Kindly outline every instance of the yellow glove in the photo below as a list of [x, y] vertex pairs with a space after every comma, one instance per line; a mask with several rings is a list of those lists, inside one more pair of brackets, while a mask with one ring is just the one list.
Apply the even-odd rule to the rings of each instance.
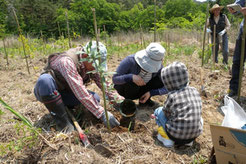
[[162, 126], [159, 126], [157, 130], [160, 135], [164, 138], [170, 140]]

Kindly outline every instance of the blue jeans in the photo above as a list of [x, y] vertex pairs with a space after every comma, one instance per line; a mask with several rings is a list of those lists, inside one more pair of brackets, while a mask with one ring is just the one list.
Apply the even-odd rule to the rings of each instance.
[[[228, 47], [228, 36], [226, 32], [222, 37], [222, 46], [223, 62], [224, 64], [228, 64], [228, 52], [229, 54]], [[216, 42], [215, 49], [215, 62], [218, 63], [218, 59], [219, 43], [219, 35], [217, 35], [215, 41], [216, 41], [215, 44]], [[213, 44], [213, 36], [211, 36], [211, 40]], [[212, 49], [212, 54], [213, 52], [213, 47]]]
[[159, 108], [155, 109], [154, 114], [156, 118], [155, 119], [158, 126], [162, 126], [165, 131], [165, 127], [167, 120], [167, 119], [163, 111], [163, 107], [157, 107]]
[[[43, 101], [42, 97], [49, 96], [53, 94], [55, 93], [53, 92], [58, 92], [57, 90], [58, 90], [56, 83], [52, 76], [49, 74], [42, 74], [38, 79], [35, 86], [34, 91], [35, 97], [36, 97], [38, 101], [43, 102]], [[69, 91], [63, 92], [65, 91], [59, 91], [60, 94], [65, 105], [69, 107], [72, 107], [81, 104], [81, 103], [76, 97], [73, 92], [67, 92]], [[99, 95], [94, 92], [88, 90], [89, 93], [92, 94], [97, 101], [100, 102], [100, 98]]]
[[[238, 92], [239, 78], [240, 67], [241, 55], [241, 51], [242, 39], [241, 35], [242, 37], [242, 30], [240, 29], [239, 35], [236, 41], [236, 45], [235, 46], [233, 59], [232, 72], [232, 77], [230, 81], [230, 87], [229, 87], [231, 91], [234, 91], [232, 92], [236, 93]], [[246, 49], [245, 47], [245, 52], [243, 53], [246, 53]], [[245, 61], [245, 55], [244, 57], [244, 63]]]

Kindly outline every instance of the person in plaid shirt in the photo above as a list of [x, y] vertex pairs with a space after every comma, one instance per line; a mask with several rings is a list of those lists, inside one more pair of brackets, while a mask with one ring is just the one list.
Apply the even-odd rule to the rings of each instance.
[[158, 133], [157, 138], [163, 143], [165, 147], [172, 147], [174, 144], [178, 146], [184, 145], [191, 146], [194, 140], [201, 134], [203, 129], [202, 108], [202, 101], [199, 93], [196, 88], [189, 86], [189, 81], [187, 68], [183, 63], [179, 62], [175, 62], [163, 68], [162, 69], [161, 74], [162, 82], [169, 92], [166, 100], [163, 107], [160, 107], [155, 110], [154, 115], [156, 122], [158, 126]]
[[[40, 75], [35, 86], [34, 91], [36, 97], [39, 101], [43, 103], [50, 112], [54, 119], [56, 123], [57, 130], [66, 132], [70, 132], [74, 130], [74, 128], [65, 110], [66, 106], [72, 108], [77, 105], [81, 104], [85, 107], [97, 118], [102, 120], [105, 125], [107, 124], [104, 108], [99, 104], [100, 98], [96, 93], [86, 89], [86, 84], [88, 84], [92, 78], [100, 89], [102, 89], [99, 73], [86, 73], [95, 69], [92, 64], [82, 59], [90, 57], [84, 51], [84, 47], [79, 47], [70, 49], [66, 52], [53, 54], [49, 56], [47, 65], [44, 70], [46, 71]], [[108, 114], [111, 127], [118, 126], [119, 122], [115, 118], [109, 111]], [[99, 42], [99, 51], [102, 56], [106, 56], [107, 51], [105, 46]], [[111, 92], [106, 91], [106, 94], [109, 100], [114, 100], [115, 94]], [[96, 51], [96, 42], [92, 42], [91, 51]], [[118, 94], [117, 96], [119, 99], [120, 97]]]

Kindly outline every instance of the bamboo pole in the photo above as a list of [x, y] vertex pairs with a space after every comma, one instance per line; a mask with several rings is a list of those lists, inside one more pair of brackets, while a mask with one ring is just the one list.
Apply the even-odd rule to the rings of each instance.
[[244, 14], [244, 19], [243, 32], [242, 36], [241, 49], [241, 55], [240, 64], [239, 79], [238, 92], [238, 96], [237, 94], [238, 98], [238, 102], [240, 100], [241, 88], [242, 81], [243, 71], [244, 64], [245, 52], [245, 45], [246, 29], [246, 17]]
[[206, 34], [207, 22], [209, 10], [209, 4], [208, 2], [207, 8], [206, 17], [204, 29], [203, 41], [202, 52], [202, 67], [204, 64], [204, 54], [205, 46]]
[[65, 12], [67, 25], [67, 30], [69, 43], [69, 48], [73, 47], [71, 45], [70, 37], [69, 24], [68, 18], [67, 11]]
[[12, 11], [14, 15], [15, 21], [16, 21], [19, 34], [20, 37], [22, 42], [23, 50], [25, 58], [27, 69], [30, 76], [29, 64], [27, 58], [26, 51], [25, 50], [25, 46], [23, 38], [24, 36], [22, 34], [21, 29], [19, 24], [18, 19], [13, 7], [12, 6]]
[[9, 65], [8, 54], [6, 48], [5, 41], [5, 37], [3, 37], [3, 45], [6, 58], [7, 64], [8, 65]]
[[154, 41], [155, 43], [157, 38], [156, 37], [156, 0], [154, 0]]
[[213, 69], [215, 69], [215, 56], [216, 42], [216, 25], [214, 25], [213, 36]]
[[[105, 79], [101, 71], [98, 73], [100, 74], [101, 82], [102, 90], [103, 94], [104, 106], [105, 113], [107, 121], [107, 126], [109, 133], [111, 133], [111, 129], [109, 121], [108, 113], [107, 111], [106, 98], [105, 87], [104, 85]], [[95, 35], [96, 37], [97, 51], [99, 54], [99, 41], [97, 29], [96, 14], [95, 8], [92, 8], [93, 15], [94, 25]], [[101, 67], [101, 56], [99, 59], [99, 64]]]
[[59, 35], [60, 38], [61, 36], [61, 31], [60, 26], [58, 21], [57, 23]]

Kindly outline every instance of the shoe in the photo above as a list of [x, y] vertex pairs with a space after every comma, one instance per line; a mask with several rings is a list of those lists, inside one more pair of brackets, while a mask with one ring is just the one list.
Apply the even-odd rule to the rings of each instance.
[[233, 91], [235, 90], [230, 90], [228, 96], [231, 97], [237, 96], [237, 92]]
[[139, 103], [139, 107], [153, 107], [157, 104], [155, 102], [150, 99], [149, 99], [144, 103]]
[[170, 148], [173, 147], [174, 143], [172, 140], [168, 139], [166, 139], [159, 134], [158, 133], [157, 138], [158, 140], [163, 143], [164, 147]]
[[192, 141], [189, 143], [185, 144], [185, 146], [190, 147], [193, 145], [193, 141]]

